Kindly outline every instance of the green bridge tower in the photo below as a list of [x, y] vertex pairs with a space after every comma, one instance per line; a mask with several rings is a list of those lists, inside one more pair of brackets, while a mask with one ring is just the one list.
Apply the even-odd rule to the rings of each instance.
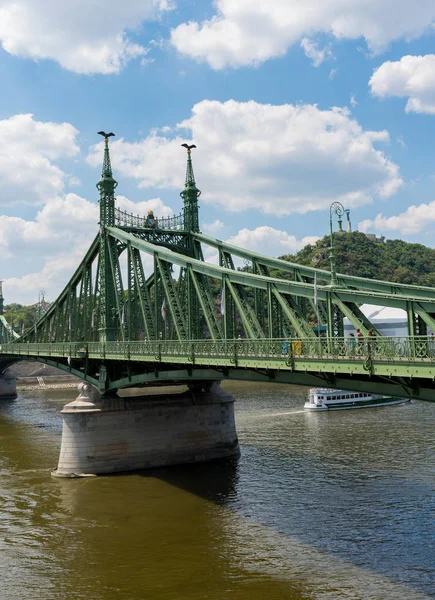
[[197, 233], [200, 232], [199, 223], [198, 199], [202, 192], [197, 188], [194, 175], [191, 157], [191, 149], [197, 147], [194, 145], [181, 144], [187, 148], [187, 164], [185, 186], [184, 190], [180, 194], [184, 202], [183, 213], [184, 211], [184, 227], [186, 231]]
[[[99, 338], [101, 342], [117, 340], [118, 332], [118, 320], [122, 310], [123, 296], [117, 246], [114, 238], [108, 235], [107, 228], [115, 226], [115, 190], [118, 183], [113, 177], [109, 149], [109, 136], [114, 134], [99, 133], [104, 136], [104, 155], [101, 179], [97, 185], [100, 195], [100, 244], [99, 261], [97, 277], [97, 292], [96, 296], [99, 300], [99, 304], [96, 308], [99, 333]], [[112, 285], [115, 280], [116, 286]]]

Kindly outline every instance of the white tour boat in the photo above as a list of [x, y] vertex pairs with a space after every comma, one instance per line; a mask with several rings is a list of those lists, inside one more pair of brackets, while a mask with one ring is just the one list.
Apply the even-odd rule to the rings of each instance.
[[309, 400], [304, 404], [304, 408], [317, 411], [326, 410], [338, 410], [360, 408], [365, 408], [401, 404], [410, 402], [410, 399], [359, 392], [354, 392], [343, 390], [337, 390], [325, 388], [311, 388], [309, 396]]

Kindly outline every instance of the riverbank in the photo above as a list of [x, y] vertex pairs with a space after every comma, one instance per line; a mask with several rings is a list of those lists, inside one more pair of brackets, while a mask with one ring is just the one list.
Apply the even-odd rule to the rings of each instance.
[[19, 377], [17, 380], [17, 391], [26, 391], [39, 390], [43, 389], [48, 390], [76, 388], [80, 381], [78, 378], [68, 375], [54, 375], [56, 376], [32, 377]]

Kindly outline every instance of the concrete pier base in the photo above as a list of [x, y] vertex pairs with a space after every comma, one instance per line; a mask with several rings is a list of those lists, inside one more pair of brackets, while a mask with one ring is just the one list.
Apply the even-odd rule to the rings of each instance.
[[234, 417], [234, 398], [220, 388], [219, 384], [214, 384], [209, 392], [187, 392], [175, 395], [163, 395], [138, 398], [101, 398], [97, 390], [88, 384], [79, 384], [80, 395], [75, 401], [67, 404], [61, 412], [63, 416], [62, 442], [58, 466], [53, 475], [60, 477], [75, 477], [123, 472], [176, 464], [199, 462], [240, 455]]
[[14, 398], [17, 396], [16, 387], [16, 377], [6, 370], [5, 372], [0, 375], [0, 398]]

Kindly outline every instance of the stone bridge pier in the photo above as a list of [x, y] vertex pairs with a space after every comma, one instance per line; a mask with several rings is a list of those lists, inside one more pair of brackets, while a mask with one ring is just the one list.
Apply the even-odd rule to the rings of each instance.
[[5, 398], [14, 398], [17, 396], [16, 387], [16, 377], [7, 370], [0, 374], [0, 399]]
[[227, 457], [240, 455], [234, 416], [234, 397], [221, 389], [219, 381], [203, 388], [197, 387], [184, 393], [141, 397], [102, 397], [96, 388], [86, 383], [79, 384], [79, 397], [65, 406], [61, 412], [63, 419], [62, 441], [58, 466], [53, 475], [59, 477], [75, 477], [123, 472], [184, 463], [202, 462]]

